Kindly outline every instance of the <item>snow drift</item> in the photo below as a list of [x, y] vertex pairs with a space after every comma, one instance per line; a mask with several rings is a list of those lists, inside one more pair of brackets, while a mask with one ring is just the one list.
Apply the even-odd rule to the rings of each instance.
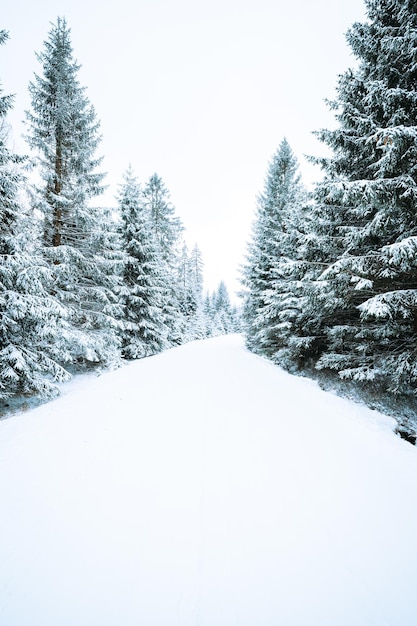
[[393, 420], [320, 390], [315, 383], [289, 375], [245, 350], [240, 336], [229, 336], [190, 344], [132, 364], [97, 378], [79, 379], [62, 398], [0, 423], [0, 623], [5, 626], [198, 626], [353, 626], [388, 625], [415, 626], [417, 610], [417, 456], [416, 449], [393, 434]]

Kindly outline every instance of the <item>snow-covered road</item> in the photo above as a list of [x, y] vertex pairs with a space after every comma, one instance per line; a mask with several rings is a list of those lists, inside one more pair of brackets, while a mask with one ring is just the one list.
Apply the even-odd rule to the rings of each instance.
[[0, 422], [0, 625], [10, 626], [414, 626], [417, 622], [417, 449], [393, 435], [390, 419], [319, 390], [313, 382], [291, 376], [245, 350], [241, 337], [233, 336], [192, 343], [96, 378], [80, 379], [62, 398], [24, 414]]

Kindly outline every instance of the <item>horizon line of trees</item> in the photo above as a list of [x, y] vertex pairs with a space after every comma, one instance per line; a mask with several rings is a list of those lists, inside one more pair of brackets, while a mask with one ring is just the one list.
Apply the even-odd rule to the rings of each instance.
[[[310, 159], [322, 168], [323, 178], [311, 193], [307, 193], [300, 178], [297, 160], [287, 140], [283, 140], [269, 165], [263, 191], [259, 196], [255, 221], [242, 274], [244, 327], [249, 348], [291, 371], [311, 373], [315, 370], [355, 384], [357, 388], [415, 399], [417, 388], [417, 13], [415, 4], [401, 0], [365, 0], [368, 21], [354, 24], [346, 35], [358, 66], [339, 75], [335, 100], [328, 103], [337, 121], [336, 129], [319, 131], [315, 134], [330, 151], [330, 157]], [[409, 418], [415, 430], [417, 423], [415, 414]]]
[[[42, 71], [30, 82], [31, 109], [26, 112], [27, 132], [26, 139], [31, 156], [17, 156], [7, 146], [6, 116], [13, 103], [13, 96], [0, 94], [0, 400], [16, 395], [52, 396], [58, 392], [57, 382], [65, 381], [75, 372], [90, 367], [116, 367], [125, 359], [141, 358], [190, 340], [236, 331], [240, 325], [238, 311], [232, 306], [224, 281], [212, 295], [203, 295], [203, 261], [197, 245], [189, 252], [183, 238], [184, 227], [178, 218], [163, 180], [154, 173], [144, 185], [139, 183], [131, 167], [127, 168], [119, 188], [116, 207], [110, 209], [92, 205], [91, 200], [102, 194], [104, 174], [99, 171], [101, 160], [96, 154], [101, 139], [95, 111], [78, 80], [79, 64], [74, 60], [69, 29], [65, 19], [59, 18], [51, 28], [42, 50], [37, 56]], [[0, 45], [6, 42], [9, 33], [0, 29]]]

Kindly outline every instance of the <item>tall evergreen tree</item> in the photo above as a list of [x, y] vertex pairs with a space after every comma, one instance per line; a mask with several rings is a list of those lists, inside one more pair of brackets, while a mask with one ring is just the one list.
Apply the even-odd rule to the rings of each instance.
[[328, 267], [315, 287], [315, 306], [318, 323], [314, 335], [326, 337], [318, 368], [335, 370], [340, 376], [361, 381], [375, 381], [394, 392], [414, 391], [417, 381], [417, 284], [415, 279], [417, 267], [417, 220], [416, 213], [417, 191], [417, 10], [414, 2], [399, 0], [366, 0], [368, 22], [354, 24], [346, 37], [358, 61], [358, 68], [348, 70], [339, 78], [336, 101], [330, 103], [339, 125], [335, 130], [322, 130], [317, 136], [334, 151], [328, 159], [317, 159], [327, 174], [317, 189], [317, 235], [321, 240], [321, 249]]
[[203, 303], [203, 312], [205, 317], [206, 331], [206, 336], [210, 337], [227, 334], [239, 331], [241, 327], [240, 320], [240, 313], [236, 306], [232, 306], [230, 298], [229, 292], [224, 281], [221, 281], [215, 291], [211, 294], [206, 294]]
[[[34, 223], [25, 212], [21, 190], [26, 183], [22, 168], [22, 159], [11, 153], [7, 146], [7, 134], [3, 123], [12, 104], [12, 97], [3, 95], [0, 88], [0, 299], [0, 398], [6, 398], [15, 394], [31, 394], [52, 395], [57, 391], [53, 381], [63, 381], [69, 376], [56, 360], [51, 348], [55, 338], [54, 329], [62, 314], [61, 308], [48, 293], [44, 286], [50, 283], [50, 273], [38, 251], [34, 242]], [[5, 42], [8, 35], [6, 31], [0, 31], [0, 44]]]
[[70, 31], [64, 19], [58, 18], [57, 23], [52, 26], [42, 52], [37, 56], [43, 71], [42, 75], [36, 75], [29, 88], [32, 101], [32, 110], [26, 114], [29, 125], [28, 143], [34, 151], [42, 182], [37, 187], [37, 208], [42, 212], [44, 221], [44, 252], [54, 271], [54, 292], [59, 301], [67, 310], [68, 322], [66, 359], [75, 362], [107, 363], [117, 359], [116, 324], [110, 310], [115, 301], [113, 272], [109, 270], [109, 259], [104, 259], [101, 247], [108, 217], [103, 210], [91, 205], [91, 200], [102, 192], [103, 174], [96, 171], [102, 159], [96, 157], [96, 150], [100, 142], [99, 127], [94, 111], [78, 81], [79, 66], [73, 58]]
[[183, 230], [183, 226], [180, 219], [175, 215], [175, 208], [171, 201], [169, 192], [161, 177], [155, 173], [149, 179], [143, 189], [143, 202], [149, 213], [151, 226], [163, 260], [172, 266], [172, 262], [180, 253], [178, 248], [180, 241], [180, 236]]
[[165, 290], [165, 283], [162, 275], [156, 242], [149, 218], [141, 201], [141, 188], [130, 166], [125, 174], [118, 198], [121, 220], [122, 245], [126, 256], [123, 267], [123, 282], [121, 290], [121, 300], [123, 320], [122, 331], [122, 352], [124, 357], [134, 359], [157, 353], [168, 346], [167, 336], [168, 332], [162, 308]]
[[180, 296], [181, 290], [179, 283], [180, 248], [183, 228], [181, 221], [175, 214], [175, 208], [171, 202], [169, 192], [163, 181], [157, 174], [153, 174], [143, 188], [142, 199], [145, 209], [148, 213], [152, 233], [157, 244], [161, 271], [165, 278], [165, 293], [163, 299], [163, 308], [166, 324], [170, 330], [168, 339], [171, 345], [177, 345], [182, 343], [184, 330], [186, 325], [181, 308]]
[[204, 281], [203, 276], [204, 264], [201, 252], [197, 244], [196, 243], [191, 251], [190, 260], [190, 265], [191, 281], [193, 286], [193, 290], [196, 295], [196, 300], [201, 301], [202, 300], [203, 286]]
[[181, 309], [186, 317], [192, 317], [202, 303], [203, 281], [203, 262], [201, 252], [196, 244], [190, 254], [187, 245], [183, 242], [182, 252], [179, 260], [178, 273], [179, 297]]
[[179, 258], [178, 271], [178, 296], [181, 310], [185, 318], [191, 317], [196, 311], [198, 304], [193, 288], [191, 269], [191, 261], [187, 246], [184, 241], [182, 249], [182, 252]]
[[243, 269], [244, 299], [243, 312], [247, 342], [252, 350], [272, 357], [285, 342], [282, 337], [283, 330], [288, 330], [295, 304], [294, 281], [299, 278], [300, 268], [295, 266], [299, 251], [297, 241], [300, 218], [306, 195], [300, 179], [298, 162], [292, 151], [288, 141], [284, 138], [269, 165], [263, 192], [259, 197], [254, 225], [246, 263]]
[[195, 304], [194, 310], [187, 324], [187, 332], [189, 340], [202, 339], [207, 336], [207, 319], [204, 312], [203, 293], [203, 273], [204, 265], [201, 252], [196, 243], [191, 251], [188, 261], [189, 281], [190, 298]]

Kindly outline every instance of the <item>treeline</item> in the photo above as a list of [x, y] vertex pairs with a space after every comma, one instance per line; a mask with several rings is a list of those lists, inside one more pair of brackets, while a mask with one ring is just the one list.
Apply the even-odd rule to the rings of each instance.
[[[100, 142], [99, 125], [94, 110], [78, 80], [79, 65], [74, 61], [69, 29], [64, 19], [57, 19], [38, 57], [42, 71], [30, 82], [31, 109], [26, 113], [27, 137], [31, 157], [14, 155], [7, 146], [6, 116], [14, 99], [0, 92], [0, 327], [0, 398], [26, 394], [53, 395], [57, 392], [56, 383], [68, 379], [73, 372], [92, 366], [110, 367], [120, 364], [121, 360], [140, 358], [193, 339], [234, 331], [238, 326], [238, 313], [232, 306], [224, 282], [212, 296], [203, 295], [203, 262], [197, 245], [189, 252], [183, 240], [183, 227], [170, 200], [169, 191], [156, 173], [144, 184], [139, 184], [130, 166], [120, 184], [116, 207], [109, 209], [93, 206], [92, 200], [102, 194], [104, 175], [99, 171], [101, 159], [96, 155]], [[7, 41], [8, 33], [0, 30], [0, 43]]]
[[[253, 232], [243, 273], [245, 326], [248, 347], [292, 371], [320, 371], [322, 376], [353, 382], [353, 386], [367, 397], [401, 397], [413, 407], [417, 387], [417, 7], [411, 2], [366, 0], [367, 21], [353, 25], [346, 36], [358, 65], [339, 76], [335, 101], [328, 103], [338, 122], [333, 130], [321, 130], [315, 134], [328, 149], [331, 156], [311, 159], [323, 169], [323, 178], [311, 193], [306, 192], [300, 179], [297, 160], [285, 138], [270, 162], [263, 192], [259, 198]], [[416, 412], [411, 409], [403, 413], [403, 418], [414, 431], [417, 425]]]

